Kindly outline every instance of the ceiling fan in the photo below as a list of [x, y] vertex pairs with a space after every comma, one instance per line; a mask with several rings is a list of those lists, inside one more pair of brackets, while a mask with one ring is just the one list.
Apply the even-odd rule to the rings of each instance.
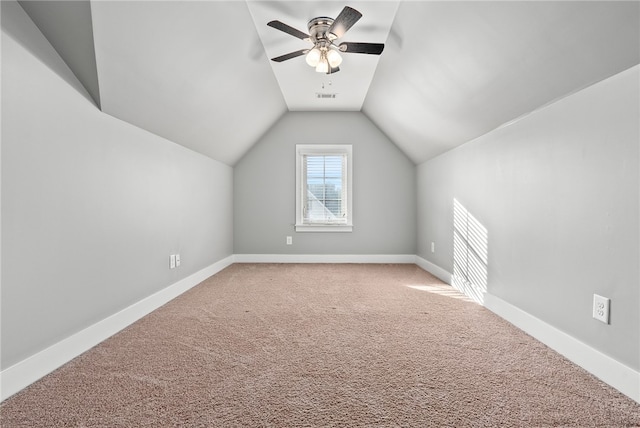
[[385, 47], [383, 43], [342, 42], [338, 45], [334, 42], [343, 36], [362, 16], [360, 12], [346, 5], [335, 19], [327, 17], [315, 17], [307, 23], [309, 35], [277, 20], [270, 21], [267, 25], [298, 38], [313, 43], [313, 48], [303, 49], [270, 59], [276, 62], [282, 62], [299, 56], [306, 55], [306, 62], [318, 72], [329, 74], [337, 72], [342, 61], [341, 52], [380, 55]]

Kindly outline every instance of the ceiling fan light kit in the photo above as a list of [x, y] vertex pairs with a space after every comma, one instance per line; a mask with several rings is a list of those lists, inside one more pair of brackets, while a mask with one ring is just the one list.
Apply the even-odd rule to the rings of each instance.
[[322, 55], [321, 51], [317, 48], [314, 47], [313, 49], [309, 50], [305, 58], [308, 65], [312, 67], [316, 67], [320, 61]]
[[267, 25], [313, 44], [312, 49], [304, 49], [270, 59], [275, 62], [282, 62], [289, 59], [304, 55], [308, 65], [315, 68], [315, 72], [330, 74], [337, 72], [342, 61], [341, 52], [380, 55], [385, 47], [383, 43], [342, 42], [338, 46], [333, 42], [340, 38], [362, 17], [361, 13], [346, 5], [336, 19], [325, 17], [312, 18], [307, 24], [309, 35], [277, 20], [270, 21]]
[[326, 58], [322, 58], [320, 62], [316, 65], [315, 70], [317, 72], [324, 73], [328, 73], [329, 71], [329, 66], [326, 60]]
[[326, 57], [330, 66], [335, 68], [339, 66], [342, 62], [342, 58], [338, 51], [334, 49], [330, 49], [327, 53]]

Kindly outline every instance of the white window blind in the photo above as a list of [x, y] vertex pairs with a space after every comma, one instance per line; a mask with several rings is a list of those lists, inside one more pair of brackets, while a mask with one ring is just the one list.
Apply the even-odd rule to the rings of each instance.
[[346, 155], [303, 155], [303, 180], [305, 180], [306, 193], [304, 195], [304, 202], [303, 222], [310, 224], [316, 223], [329, 224], [346, 224], [347, 220], [346, 187], [345, 177], [346, 167]]
[[351, 231], [350, 177], [351, 151], [351, 145], [297, 145], [297, 210], [296, 231]]

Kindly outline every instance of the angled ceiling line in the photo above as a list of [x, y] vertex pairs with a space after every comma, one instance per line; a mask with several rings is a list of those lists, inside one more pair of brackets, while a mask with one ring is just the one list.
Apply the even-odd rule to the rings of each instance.
[[[233, 165], [288, 111], [360, 111], [417, 165], [558, 100], [640, 63], [640, 2], [583, 1], [520, 2], [312, 1], [297, 2], [270, 0], [174, 2], [159, 1], [23, 1], [19, 3], [57, 53], [58, 73], [104, 112], [223, 163]], [[302, 57], [276, 64], [268, 59], [304, 47], [304, 42], [266, 26], [275, 19], [301, 29], [314, 16], [336, 16], [347, 4], [364, 15], [349, 31], [347, 40], [385, 42], [383, 55], [344, 55], [340, 73], [329, 75], [314, 72]], [[80, 70], [94, 69], [84, 78]]]
[[96, 61], [90, 0], [64, 1], [30, 1], [20, 0], [19, 4], [57, 52], [86, 90], [98, 108], [101, 108], [101, 100]]

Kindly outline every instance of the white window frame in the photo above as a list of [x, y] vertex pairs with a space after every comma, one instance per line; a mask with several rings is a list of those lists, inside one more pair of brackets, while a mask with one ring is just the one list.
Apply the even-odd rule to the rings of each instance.
[[[342, 144], [315, 144], [311, 145], [303, 144], [298, 144], [296, 147], [296, 219], [295, 228], [296, 232], [352, 232], [353, 227], [352, 182], [352, 145]], [[304, 218], [304, 206], [306, 189], [303, 164], [304, 155], [346, 155], [346, 175], [344, 170], [343, 182], [346, 181], [346, 197], [347, 201], [346, 216], [346, 224], [335, 224], [305, 223]]]

